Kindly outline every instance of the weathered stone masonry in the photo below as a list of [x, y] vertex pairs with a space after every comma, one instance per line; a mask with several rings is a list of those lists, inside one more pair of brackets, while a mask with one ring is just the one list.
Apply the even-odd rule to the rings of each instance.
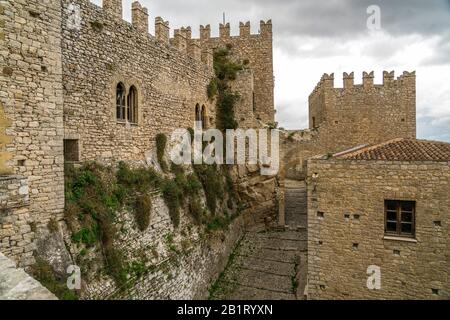
[[[78, 6], [81, 23], [80, 30], [70, 25], [70, 10], [64, 10], [63, 39], [63, 72], [64, 94], [65, 139], [79, 139], [80, 160], [98, 160], [110, 162], [115, 159], [128, 160], [144, 160], [146, 152], [154, 148], [155, 134], [163, 132], [169, 135], [176, 128], [186, 128], [193, 127], [196, 103], [207, 105], [208, 114], [214, 118], [213, 104], [207, 99], [206, 88], [213, 75], [212, 70], [203, 63], [174, 48], [153, 38], [142, 26], [143, 20], [135, 18], [133, 26], [118, 17], [111, 19], [110, 13], [86, 1], [63, 1], [64, 9], [73, 3]], [[138, 89], [138, 120], [137, 125], [116, 121], [115, 93], [118, 82], [123, 82], [127, 91], [133, 85]]]
[[[414, 162], [349, 160], [332, 159], [328, 160], [308, 160], [308, 297], [312, 299], [448, 299], [450, 295], [449, 253], [450, 235], [449, 195], [450, 167], [448, 162]], [[392, 239], [384, 237], [384, 203], [385, 199], [412, 200], [416, 201], [416, 234], [414, 239]], [[381, 290], [368, 290], [366, 283], [368, 277], [367, 269], [371, 264], [381, 267]]]
[[[122, 0], [103, 0], [103, 9], [86, 0], [36, 1], [0, 1], [1, 76], [0, 81], [0, 171], [7, 176], [1, 179], [0, 250], [24, 268], [34, 263], [33, 252], [48, 261], [62, 275], [77, 251], [72, 249], [64, 224], [60, 223], [61, 230], [53, 235], [48, 232], [48, 223], [62, 222], [64, 207], [64, 147], [70, 161], [81, 162], [93, 160], [108, 164], [123, 160], [130, 162], [153, 164], [154, 140], [158, 133], [170, 134], [174, 129], [193, 127], [196, 105], [205, 106], [207, 126], [215, 126], [215, 100], [208, 100], [206, 88], [213, 76], [213, 50], [231, 43], [234, 59], [246, 64], [246, 69], [238, 76], [239, 93], [245, 93], [236, 111], [249, 120], [241, 126], [254, 126], [256, 119], [273, 122], [273, 79], [271, 22], [262, 22], [260, 34], [251, 35], [249, 24], [241, 24], [241, 36], [229, 37], [229, 26], [222, 26], [220, 38], [207, 38], [203, 28], [201, 39], [191, 39], [190, 28], [175, 29], [173, 39], [169, 35], [169, 23], [158, 17], [155, 22], [155, 35], [148, 34], [148, 10], [135, 1], [132, 5], [132, 24], [122, 20]], [[180, 298], [207, 297], [206, 289], [213, 278], [220, 272], [231, 249], [242, 233], [242, 220], [234, 223], [229, 233], [212, 245], [191, 235], [184, 240], [194, 241], [190, 254], [177, 261], [166, 260], [167, 248], [159, 248], [163, 255], [156, 263], [162, 271], [155, 272], [132, 288], [127, 294], [142, 298]], [[245, 203], [259, 202], [261, 206], [248, 208], [257, 212], [273, 211], [277, 182], [275, 176], [264, 179], [256, 176], [257, 168], [235, 168], [234, 174], [240, 182], [240, 190], [249, 190]], [[156, 197], [152, 224], [147, 234], [132, 234], [132, 238], [121, 239], [130, 249], [130, 259], [150, 245], [163, 246], [167, 233], [173, 232], [167, 210], [160, 197]], [[133, 86], [137, 92], [136, 124], [116, 119], [116, 88], [119, 83], [124, 85], [126, 97]], [[88, 286], [84, 298], [117, 297], [115, 287], [106, 278]], [[189, 220], [182, 214], [182, 228], [186, 230]]]
[[[10, 138], [1, 141], [2, 147], [9, 160], [6, 164], [10, 172], [28, 179], [29, 208], [30, 214], [25, 213], [25, 206], [21, 209], [10, 208], [8, 204], [2, 207], [2, 220], [0, 224], [1, 251], [9, 253], [21, 266], [27, 266], [33, 263], [32, 253], [34, 233], [29, 226], [35, 224], [39, 230], [52, 218], [61, 220], [64, 206], [63, 145], [63, 108], [61, 56], [61, 2], [55, 1], [0, 1], [0, 62], [1, 66], [0, 85], [0, 106], [11, 123], [5, 132]], [[11, 192], [17, 192], [14, 182], [3, 197], [10, 197]], [[9, 236], [11, 226], [15, 235]], [[23, 178], [17, 178], [20, 182]]]

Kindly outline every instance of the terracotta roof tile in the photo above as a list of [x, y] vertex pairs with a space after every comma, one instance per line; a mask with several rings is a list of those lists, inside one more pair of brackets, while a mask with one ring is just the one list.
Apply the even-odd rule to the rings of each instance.
[[450, 143], [434, 141], [407, 139], [401, 138], [403, 139], [395, 139], [380, 144], [369, 146], [363, 146], [358, 148], [354, 148], [334, 155], [335, 158], [343, 159], [362, 160], [376, 160], [399, 161], [434, 161], [443, 162], [450, 161]]

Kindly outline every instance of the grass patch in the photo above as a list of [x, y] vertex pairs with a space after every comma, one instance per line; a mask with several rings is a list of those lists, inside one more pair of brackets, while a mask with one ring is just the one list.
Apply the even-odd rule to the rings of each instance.
[[162, 192], [164, 200], [169, 210], [169, 214], [172, 222], [175, 228], [178, 228], [180, 223], [180, 208], [183, 202], [183, 195], [182, 190], [177, 183], [173, 180], [166, 180], [162, 187]]
[[135, 215], [135, 219], [138, 227], [141, 232], [146, 231], [150, 223], [150, 215], [152, 208], [152, 200], [150, 196], [148, 195], [139, 195], [136, 200], [134, 213]]
[[38, 258], [35, 264], [30, 268], [30, 272], [32, 276], [51, 292], [60, 300], [78, 300], [78, 297], [75, 291], [70, 290], [67, 288], [66, 279], [58, 279], [54, 273], [52, 267], [47, 262], [43, 260]]
[[164, 159], [165, 151], [167, 143], [167, 138], [165, 134], [161, 133], [156, 135], [156, 140], [157, 158], [158, 162], [160, 165], [161, 169], [165, 172], [167, 172], [168, 168], [166, 161]]
[[242, 237], [237, 243], [234, 249], [230, 255], [226, 266], [223, 272], [221, 272], [219, 276], [215, 282], [213, 283], [209, 289], [209, 300], [213, 300], [214, 299], [219, 298], [219, 294], [223, 294], [226, 289], [224, 286], [227, 282], [225, 278], [226, 273], [233, 267], [235, 267], [236, 256], [237, 257], [238, 256], [240, 247], [243, 239]]

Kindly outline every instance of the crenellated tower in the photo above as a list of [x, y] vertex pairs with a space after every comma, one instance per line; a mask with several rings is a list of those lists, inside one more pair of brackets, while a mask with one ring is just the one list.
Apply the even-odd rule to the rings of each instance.
[[330, 132], [329, 136], [334, 138], [355, 140], [355, 144], [366, 139], [370, 141], [383, 141], [399, 137], [416, 138], [416, 103], [415, 72], [405, 72], [396, 79], [393, 72], [383, 71], [383, 84], [374, 84], [374, 71], [362, 73], [362, 84], [354, 85], [354, 73], [343, 73], [343, 88], [335, 88], [334, 83], [334, 74], [324, 74], [319, 82], [309, 97], [309, 111], [310, 129], [318, 129], [322, 132]]

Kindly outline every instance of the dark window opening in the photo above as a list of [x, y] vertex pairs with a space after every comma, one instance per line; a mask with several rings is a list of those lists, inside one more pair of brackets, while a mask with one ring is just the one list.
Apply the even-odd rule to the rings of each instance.
[[207, 121], [206, 107], [203, 105], [201, 110], [201, 114], [202, 128], [205, 129], [207, 128], [207, 123], [208, 119]]
[[200, 106], [198, 103], [195, 107], [195, 121], [197, 122], [201, 121], [201, 113]]
[[385, 233], [388, 235], [405, 236], [410, 237], [414, 237], [415, 233], [415, 201], [408, 201], [386, 200], [385, 203]]
[[120, 82], [117, 86], [116, 91], [116, 114], [117, 120], [121, 121], [125, 121], [126, 119], [125, 93], [125, 86], [121, 83]]
[[25, 166], [25, 160], [21, 159], [23, 160], [18, 160], [18, 166], [22, 167]]
[[253, 102], [252, 104], [253, 108], [253, 112], [256, 112], [256, 103], [255, 96], [255, 92], [253, 92], [253, 94], [252, 101], [253, 99], [252, 103]]
[[315, 128], [316, 128], [316, 121], [315, 117], [312, 117], [312, 127]]
[[72, 139], [65, 139], [64, 142], [64, 158], [65, 162], [78, 162], [79, 160], [79, 145], [78, 140]]
[[127, 99], [128, 106], [127, 111], [127, 118], [130, 123], [136, 124], [138, 119], [137, 112], [138, 114], [138, 97], [137, 90], [135, 86], [131, 86]]

